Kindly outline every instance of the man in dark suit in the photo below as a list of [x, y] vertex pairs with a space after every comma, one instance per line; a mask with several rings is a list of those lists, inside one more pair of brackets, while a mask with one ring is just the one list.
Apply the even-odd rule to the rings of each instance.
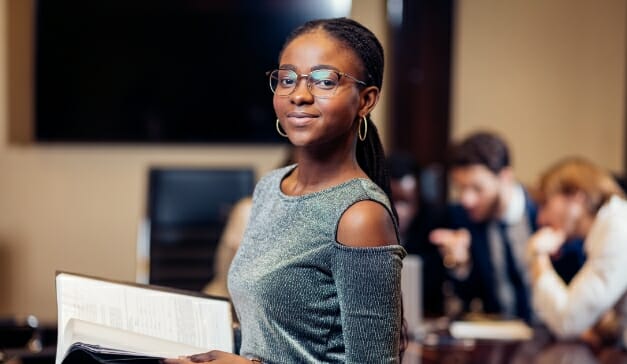
[[[452, 147], [449, 162], [449, 178], [457, 204], [451, 205], [443, 228], [432, 231], [429, 238], [439, 249], [445, 266], [454, 283], [456, 293], [463, 303], [464, 310], [498, 314], [507, 317], [517, 317], [528, 321], [532, 319], [529, 293], [530, 278], [526, 262], [526, 242], [536, 229], [536, 206], [523, 186], [516, 180], [510, 162], [510, 155], [506, 143], [496, 134], [481, 132], [472, 135]], [[583, 263], [583, 253], [576, 245], [566, 244], [568, 248], [563, 251], [559, 259], [565, 278], [569, 279]]]

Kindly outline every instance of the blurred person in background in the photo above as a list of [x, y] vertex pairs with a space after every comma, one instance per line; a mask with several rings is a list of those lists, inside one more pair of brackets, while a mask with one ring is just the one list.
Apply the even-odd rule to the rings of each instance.
[[626, 176], [622, 174], [615, 173], [613, 176], [623, 191], [627, 191], [627, 176]]
[[[528, 244], [533, 286], [533, 306], [537, 314], [559, 339], [580, 338], [593, 345], [620, 343], [627, 327], [627, 203], [624, 192], [610, 173], [583, 158], [570, 157], [551, 167], [541, 176], [538, 189], [540, 205], [539, 221], [544, 227], [533, 235]], [[555, 271], [550, 262], [550, 255], [559, 249], [566, 238], [583, 238], [587, 258], [585, 263], [569, 284], [563, 281]]]
[[[526, 253], [527, 242], [536, 229], [537, 206], [521, 183], [516, 179], [511, 165], [509, 148], [503, 139], [494, 133], [478, 132], [469, 136], [451, 148], [449, 159], [449, 177], [452, 189], [457, 202], [449, 207], [443, 222], [444, 227], [431, 232], [430, 239], [439, 249], [454, 286], [455, 293], [462, 302], [462, 311], [496, 314], [502, 317], [519, 318], [531, 322], [533, 317], [529, 297], [531, 278], [527, 268]], [[568, 279], [582, 264], [582, 255], [578, 249], [572, 249], [568, 248], [559, 253], [564, 276]]]
[[220, 238], [214, 259], [213, 268], [213, 279], [204, 287], [203, 292], [209, 295], [227, 298], [230, 298], [227, 287], [227, 280], [229, 267], [238, 249], [250, 216], [252, 204], [252, 197], [248, 196], [241, 199], [234, 205], [230, 213], [224, 229]]
[[427, 316], [441, 316], [443, 312], [443, 299], [442, 288], [446, 273], [443, 267], [441, 258], [437, 248], [429, 242], [429, 233], [436, 225], [442, 209], [422, 199], [421, 170], [415, 159], [407, 154], [396, 152], [389, 155], [386, 160], [387, 169], [390, 175], [390, 182], [392, 201], [398, 213], [400, 239], [408, 254], [412, 254], [420, 256], [422, 264], [421, 286], [422, 284], [423, 313]]

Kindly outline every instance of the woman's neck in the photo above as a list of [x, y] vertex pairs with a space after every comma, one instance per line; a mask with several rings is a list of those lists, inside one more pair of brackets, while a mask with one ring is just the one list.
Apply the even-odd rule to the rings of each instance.
[[344, 153], [332, 152], [328, 150], [324, 151], [301, 150], [299, 154], [297, 168], [283, 181], [282, 186], [283, 192], [289, 195], [299, 195], [319, 191], [334, 186], [351, 179], [363, 177], [367, 178], [366, 174], [359, 166], [354, 151], [349, 151]]

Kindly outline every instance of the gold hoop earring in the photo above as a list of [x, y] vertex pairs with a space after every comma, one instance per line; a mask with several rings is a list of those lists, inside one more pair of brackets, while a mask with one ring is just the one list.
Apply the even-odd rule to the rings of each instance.
[[[365, 141], [367, 135], [368, 127], [367, 128], [368, 121], [366, 117], [367, 116], [363, 116], [361, 120], [360, 118], [360, 122], [358, 128], [358, 136], [360, 141]], [[362, 135], [362, 132], [361, 127], [362, 123], [364, 126], [364, 130]], [[363, 124], [362, 122], [363, 119]]]
[[288, 136], [285, 132], [281, 130], [280, 122], [278, 117], [276, 120], [276, 129], [279, 135], [283, 136], [284, 137], [288, 137]]

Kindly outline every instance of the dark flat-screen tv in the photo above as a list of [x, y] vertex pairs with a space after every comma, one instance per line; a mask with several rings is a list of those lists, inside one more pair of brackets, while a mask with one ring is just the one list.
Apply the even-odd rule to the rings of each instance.
[[35, 67], [35, 140], [40, 142], [119, 143], [273, 143], [285, 140], [276, 133], [272, 98], [265, 72], [276, 67], [281, 46], [290, 31], [308, 19], [349, 16], [351, 0], [36, 0]]

